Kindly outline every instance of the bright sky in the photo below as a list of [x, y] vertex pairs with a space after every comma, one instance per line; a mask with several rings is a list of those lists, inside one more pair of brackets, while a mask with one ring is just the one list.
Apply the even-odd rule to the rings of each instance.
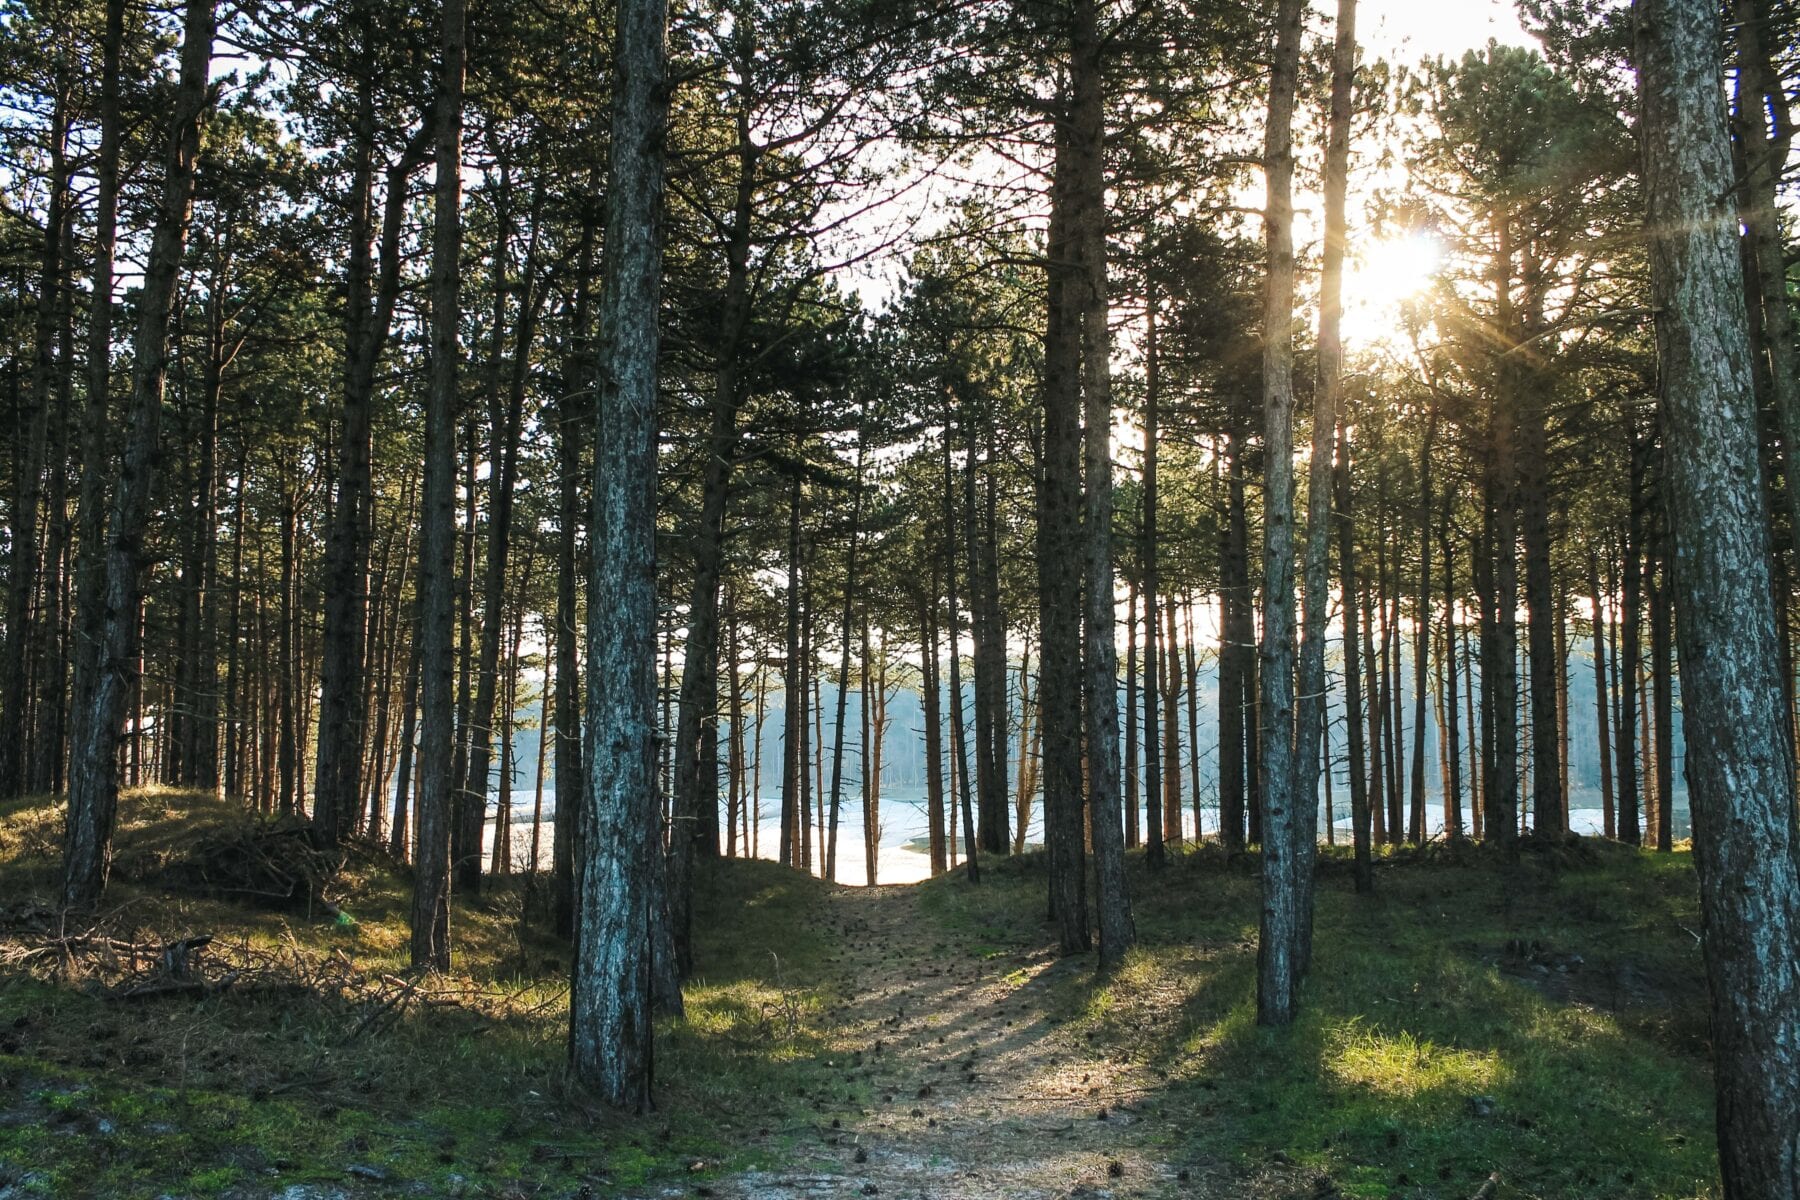
[[[1532, 41], [1520, 25], [1513, 0], [1359, 0], [1357, 32], [1366, 58], [1386, 58], [1409, 62], [1433, 55], [1458, 56], [1465, 50], [1484, 45], [1490, 37], [1507, 44], [1529, 45]], [[1313, 7], [1328, 17], [1336, 13], [1336, 0], [1312, 0]]]

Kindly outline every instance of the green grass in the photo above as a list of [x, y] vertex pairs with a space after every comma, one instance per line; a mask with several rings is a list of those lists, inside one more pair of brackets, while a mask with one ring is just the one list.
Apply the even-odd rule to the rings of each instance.
[[[1382, 863], [1374, 897], [1354, 896], [1345, 861], [1331, 856], [1320, 875], [1314, 965], [1298, 1023], [1279, 1032], [1254, 1025], [1255, 861], [1228, 862], [1214, 849], [1176, 857], [1157, 875], [1131, 861], [1140, 948], [1103, 984], [1081, 969], [1030, 979], [1034, 1006], [1096, 1053], [1138, 1062], [1156, 1081], [1132, 1130], [1180, 1162], [1289, 1163], [1323, 1174], [1347, 1197], [1455, 1200], [1500, 1169], [1506, 1198], [1715, 1197], [1705, 1010], [1690, 859], [1606, 847], [1503, 864], [1481, 853]], [[454, 983], [503, 1001], [413, 1011], [377, 1036], [353, 1037], [364, 1010], [327, 992], [299, 998], [235, 995], [126, 1003], [104, 997], [101, 973], [57, 971], [49, 961], [0, 968], [0, 1189], [52, 1197], [263, 1197], [302, 1182], [373, 1196], [410, 1184], [429, 1195], [518, 1197], [695, 1184], [725, 1171], [789, 1165], [835, 1116], [851, 1117], [872, 1101], [843, 1060], [859, 1044], [862, 1015], [844, 1002], [840, 934], [821, 884], [772, 864], [726, 861], [696, 897], [697, 977], [686, 990], [687, 1015], [660, 1028], [656, 1113], [624, 1118], [598, 1108], [564, 1077], [567, 950], [520, 914], [538, 911], [516, 879], [456, 901]], [[247, 820], [229, 803], [159, 790], [126, 797], [108, 924], [114, 935], [153, 944], [196, 933], [317, 967], [343, 955], [364, 973], [404, 970], [408, 876], [376, 857], [351, 862], [338, 897], [354, 926], [163, 891], [155, 877], [203, 832]], [[980, 888], [950, 878], [923, 885], [923, 947], [994, 960], [1045, 947], [1042, 856], [986, 863]], [[54, 894], [61, 815], [46, 805], [0, 807], [0, 923]], [[381, 1184], [348, 1175], [353, 1165], [385, 1173]]]
[[[413, 1011], [377, 1036], [354, 1036], [365, 1010], [327, 993], [307, 997], [238, 995], [125, 1002], [104, 998], [100, 973], [0, 967], [0, 1187], [59, 1197], [261, 1196], [299, 1182], [375, 1192], [403, 1181], [434, 1195], [529, 1196], [588, 1185], [598, 1194], [659, 1179], [693, 1179], [778, 1158], [794, 1126], [852, 1101], [826, 1066], [833, 1042], [820, 1026], [822, 961], [830, 951], [819, 884], [769, 863], [728, 862], [697, 896], [696, 951], [707, 972], [686, 991], [687, 1019], [664, 1022], [658, 1042], [657, 1112], [636, 1119], [603, 1112], [565, 1078], [567, 949], [540, 928], [520, 924], [528, 903], [520, 881], [498, 881], [454, 910], [455, 984], [510, 1001]], [[114, 935], [153, 945], [196, 933], [315, 966], [341, 954], [367, 973], [405, 970], [407, 874], [372, 857], [350, 863], [339, 898], [354, 926], [162, 891], [154, 875], [203, 833], [248, 819], [228, 802], [157, 790], [126, 796], [106, 923]], [[0, 808], [0, 893], [19, 914], [54, 895], [61, 814], [42, 804]], [[351, 1166], [383, 1172], [383, 1184], [349, 1175]]]
[[[1132, 1056], [1168, 1082], [1148, 1103], [1163, 1120], [1172, 1151], [1251, 1163], [1288, 1160], [1323, 1173], [1347, 1197], [1467, 1196], [1494, 1170], [1502, 1171], [1505, 1197], [1713, 1197], [1716, 1174], [1701, 967], [1696, 941], [1695, 884], [1688, 855], [1659, 856], [1600, 846], [1587, 862], [1549, 862], [1530, 855], [1513, 867], [1473, 853], [1460, 862], [1395, 863], [1379, 871], [1377, 895], [1356, 897], [1342, 860], [1330, 859], [1319, 884], [1314, 963], [1297, 1023], [1279, 1032], [1256, 1027], [1254, 1000], [1258, 889], [1252, 861], [1228, 864], [1213, 850], [1176, 858], [1157, 876], [1132, 863], [1140, 946], [1108, 983], [1072, 975], [1055, 984], [1045, 1001], [1099, 1052]], [[949, 930], [1023, 947], [1044, 942], [1042, 864], [1029, 859], [987, 867], [979, 889], [949, 879], [928, 884], [927, 909]]]

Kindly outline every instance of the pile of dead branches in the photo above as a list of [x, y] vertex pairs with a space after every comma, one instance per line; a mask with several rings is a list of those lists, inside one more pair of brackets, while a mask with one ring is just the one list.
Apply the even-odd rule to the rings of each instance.
[[296, 821], [278, 821], [213, 828], [188, 846], [179, 858], [163, 867], [155, 881], [168, 890], [216, 898], [244, 900], [263, 906], [313, 915], [337, 916], [340, 908], [330, 892], [343, 863], [343, 853], [326, 850], [312, 826]]
[[120, 910], [87, 926], [71, 927], [67, 913], [29, 906], [0, 914], [0, 970], [28, 974], [53, 982], [85, 986], [109, 1001], [122, 1003], [212, 998], [270, 998], [312, 1002], [341, 1021], [344, 1041], [353, 1041], [396, 1024], [412, 1013], [433, 1009], [459, 1010], [486, 1024], [534, 1015], [561, 1003], [567, 989], [541, 998], [530, 985], [510, 991], [438, 974], [401, 975], [378, 967], [361, 967], [344, 949], [308, 950], [289, 933], [273, 946], [199, 933], [170, 938], [125, 931]]

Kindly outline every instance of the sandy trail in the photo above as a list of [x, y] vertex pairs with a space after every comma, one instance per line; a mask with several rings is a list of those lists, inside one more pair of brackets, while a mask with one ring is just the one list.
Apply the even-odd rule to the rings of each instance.
[[1154, 1074], [1059, 1024], [1045, 994], [1060, 975], [1093, 970], [1092, 956], [1060, 960], [1048, 948], [1003, 952], [948, 931], [920, 910], [920, 892], [910, 887], [840, 888], [830, 896], [829, 916], [845, 949], [834, 984], [841, 1001], [828, 1015], [853, 1050], [843, 1067], [873, 1094], [867, 1108], [834, 1128], [822, 1121], [779, 1170], [747, 1172], [653, 1195], [700, 1195], [743, 1200], [876, 1196], [914, 1200], [1058, 1200], [1076, 1197], [1203, 1197], [1265, 1195], [1274, 1180], [1250, 1178], [1222, 1161], [1193, 1155], [1193, 1112], [1180, 1112], [1160, 1094]]

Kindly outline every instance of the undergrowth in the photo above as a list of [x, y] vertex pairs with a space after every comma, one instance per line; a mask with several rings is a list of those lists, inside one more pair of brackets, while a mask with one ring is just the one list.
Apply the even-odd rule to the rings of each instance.
[[[1254, 1001], [1259, 890], [1254, 857], [1227, 861], [1216, 846], [1173, 857], [1159, 872], [1130, 860], [1139, 946], [1109, 981], [1085, 972], [1060, 979], [1044, 998], [1100, 1053], [1131, 1057], [1167, 1083], [1150, 1101], [1174, 1157], [1286, 1162], [1314, 1169], [1345, 1197], [1465, 1197], [1498, 1170], [1502, 1197], [1655, 1197], [1679, 1200], [1716, 1195], [1716, 1161], [1695, 880], [1688, 854], [1658, 855], [1590, 841], [1555, 853], [1526, 852], [1516, 864], [1479, 850], [1384, 860], [1373, 896], [1355, 895], [1346, 859], [1328, 850], [1319, 878], [1313, 962], [1296, 1024], [1280, 1031], [1257, 1027]], [[1001, 947], [1043, 944], [1044, 878], [1042, 860], [1030, 857], [985, 865], [980, 887], [945, 878], [927, 885], [926, 908], [944, 925]]]
[[[457, 897], [453, 916], [454, 972], [430, 984], [435, 1000], [401, 1006], [393, 1018], [371, 1023], [376, 992], [238, 986], [200, 994], [127, 999], [133, 966], [116, 955], [38, 955], [23, 963], [8, 929], [44, 925], [57, 877], [61, 811], [40, 801], [0, 811], [0, 947], [16, 950], [0, 973], [0, 1194], [66, 1197], [266, 1197], [306, 1183], [371, 1196], [402, 1185], [424, 1195], [606, 1195], [656, 1179], [698, 1180], [778, 1155], [794, 1124], [815, 1118], [814, 1103], [797, 1098], [824, 1043], [811, 986], [826, 951], [821, 886], [772, 864], [728, 861], [697, 897], [696, 952], [706, 972], [686, 990], [686, 1019], [665, 1022], [658, 1042], [656, 1112], [625, 1118], [596, 1107], [565, 1076], [568, 955], [523, 879], [489, 879], [478, 897]], [[285, 980], [364, 978], [406, 983], [408, 872], [375, 852], [353, 852], [334, 889], [344, 919], [167, 891], [162, 870], [197, 842], [254, 819], [226, 800], [155, 789], [124, 797], [113, 878], [97, 924], [112, 942], [158, 945], [210, 933], [212, 956], [282, 961]]]

